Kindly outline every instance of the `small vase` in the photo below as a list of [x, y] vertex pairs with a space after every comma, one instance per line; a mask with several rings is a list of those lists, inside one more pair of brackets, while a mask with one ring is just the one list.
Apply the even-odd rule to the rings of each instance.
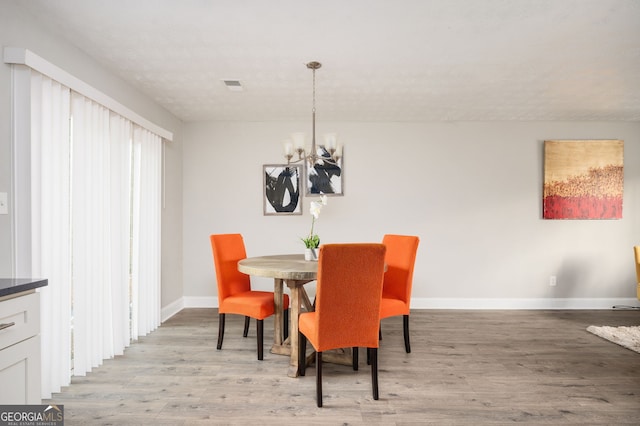
[[308, 261], [317, 261], [318, 259], [318, 249], [316, 248], [305, 248], [305, 260]]

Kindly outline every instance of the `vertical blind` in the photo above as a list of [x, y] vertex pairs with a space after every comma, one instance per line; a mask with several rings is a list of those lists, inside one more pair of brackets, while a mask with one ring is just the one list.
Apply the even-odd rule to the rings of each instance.
[[31, 82], [32, 266], [34, 276], [48, 277], [49, 285], [41, 290], [42, 316], [42, 397], [47, 398], [69, 383], [72, 375], [84, 375], [110, 357], [121, 354], [131, 341], [156, 329], [160, 323], [160, 254], [161, 170], [162, 142], [160, 137], [87, 98], [34, 71]]
[[50, 393], [69, 383], [71, 374], [71, 271], [70, 255], [71, 251], [70, 210], [71, 189], [70, 128], [70, 90], [51, 80], [38, 74], [33, 74], [31, 84], [31, 156], [32, 276], [48, 278], [50, 284], [40, 290], [41, 301], [42, 393], [43, 398], [50, 397]]
[[133, 222], [132, 255], [132, 338], [137, 339], [139, 335], [144, 335], [156, 329], [159, 323], [161, 314], [160, 307], [160, 275], [161, 246], [160, 242], [161, 228], [161, 150], [161, 141], [160, 137], [136, 125], [133, 134], [134, 170]]

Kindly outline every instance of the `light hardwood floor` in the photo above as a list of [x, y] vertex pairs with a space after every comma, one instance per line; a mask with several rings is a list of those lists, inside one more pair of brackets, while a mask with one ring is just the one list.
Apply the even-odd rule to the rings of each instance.
[[[405, 425], [560, 424], [608, 425], [640, 424], [640, 355], [588, 333], [587, 325], [640, 325], [640, 311], [625, 310], [571, 311], [504, 311], [418, 310], [411, 313], [412, 354], [404, 353], [401, 318], [383, 320], [383, 335], [379, 355], [380, 400], [374, 401], [371, 394], [370, 372], [361, 350], [360, 370], [355, 372], [348, 366], [323, 364], [324, 408], [317, 408], [315, 401], [315, 369], [310, 366], [305, 377], [291, 378], [286, 376], [288, 358], [265, 351], [265, 361], [256, 361], [254, 321], [247, 339], [242, 338], [242, 318], [228, 314], [223, 350], [216, 350], [217, 314], [216, 309], [186, 309], [165, 322], [159, 329], [130, 346], [123, 355], [107, 361], [85, 377], [74, 377], [70, 386], [43, 403], [64, 404], [66, 425], [103, 425], [279, 424]], [[273, 321], [265, 321], [265, 348], [272, 342]]]

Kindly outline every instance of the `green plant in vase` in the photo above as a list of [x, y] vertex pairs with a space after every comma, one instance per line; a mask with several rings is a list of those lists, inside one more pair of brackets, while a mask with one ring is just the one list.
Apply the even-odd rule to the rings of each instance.
[[312, 216], [312, 222], [310, 232], [308, 236], [300, 239], [304, 242], [306, 249], [317, 249], [320, 244], [320, 237], [316, 234], [314, 232], [315, 221], [319, 218], [320, 213], [323, 207], [327, 205], [327, 197], [324, 195], [322, 195], [319, 200], [310, 202], [310, 212]]

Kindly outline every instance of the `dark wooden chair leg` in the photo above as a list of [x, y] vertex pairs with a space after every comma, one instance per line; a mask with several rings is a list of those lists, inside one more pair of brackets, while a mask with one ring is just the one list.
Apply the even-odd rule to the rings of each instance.
[[411, 353], [410, 341], [409, 332], [409, 315], [404, 315], [403, 318], [403, 327], [404, 337], [405, 347], [406, 353]]
[[244, 329], [243, 333], [243, 337], [245, 337], [246, 338], [248, 334], [248, 331], [250, 323], [250, 318], [249, 316], [245, 316]]
[[380, 321], [379, 332], [379, 340], [382, 340], [381, 323]]
[[217, 349], [220, 350], [222, 346], [224, 334], [225, 322], [225, 314], [219, 314], [219, 328], [218, 332]]
[[373, 400], [379, 400], [378, 383], [378, 367], [377, 352], [377, 348], [369, 348], [371, 355], [370, 354], [371, 360], [372, 386], [373, 394]]
[[298, 376], [305, 376], [306, 370], [306, 338], [303, 334], [299, 332], [298, 342], [299, 342], [298, 346], [299, 350], [298, 357]]
[[263, 326], [264, 320], [257, 320], [257, 344], [258, 356], [258, 360], [263, 360]]
[[283, 340], [287, 339], [289, 335], [289, 309], [285, 309], [283, 313]]
[[317, 407], [322, 407], [323, 403], [322, 402], [322, 352], [316, 351], [316, 379]]
[[360, 349], [357, 347], [352, 347], [352, 366], [354, 371], [358, 371], [359, 355], [358, 351]]

